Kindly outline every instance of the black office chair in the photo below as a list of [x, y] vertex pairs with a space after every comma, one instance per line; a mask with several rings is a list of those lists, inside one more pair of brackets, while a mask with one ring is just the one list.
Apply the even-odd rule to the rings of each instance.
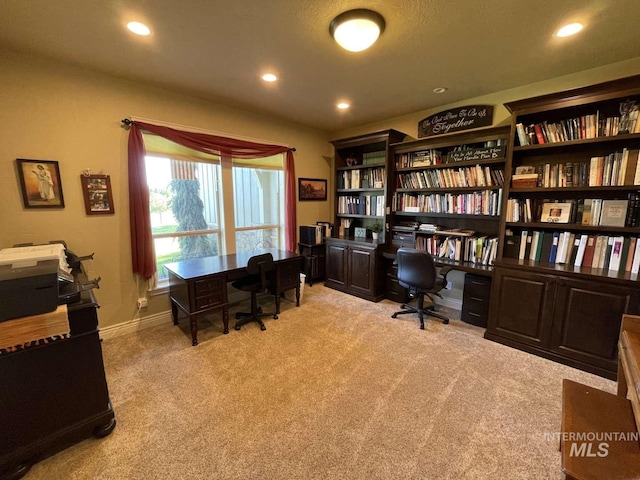
[[267, 316], [272, 316], [276, 319], [278, 318], [276, 314], [264, 313], [257, 303], [257, 294], [265, 291], [269, 287], [270, 273], [275, 270], [272, 253], [267, 253], [254, 256], [249, 259], [247, 267], [248, 275], [236, 281], [232, 282], [232, 286], [237, 289], [251, 293], [251, 312], [236, 312], [236, 319], [240, 319], [234, 326], [235, 330], [240, 330], [241, 326], [247, 323], [254, 321], [260, 325], [261, 330], [267, 330], [261, 318]]
[[[420, 321], [420, 329], [424, 329], [423, 315], [426, 314], [443, 320], [443, 324], [449, 324], [449, 319], [445, 316], [434, 311], [435, 307], [434, 295], [442, 298], [438, 292], [447, 286], [446, 276], [452, 267], [443, 267], [440, 271], [440, 276], [438, 276], [432, 256], [427, 252], [415, 249], [402, 247], [397, 250], [397, 258], [396, 262], [398, 267], [397, 276], [401, 286], [408, 289], [410, 298], [416, 298], [416, 305], [402, 304], [403, 310], [394, 313], [391, 318], [395, 318], [401, 314], [417, 313]], [[424, 298], [425, 294], [431, 300], [431, 304], [424, 308]]]

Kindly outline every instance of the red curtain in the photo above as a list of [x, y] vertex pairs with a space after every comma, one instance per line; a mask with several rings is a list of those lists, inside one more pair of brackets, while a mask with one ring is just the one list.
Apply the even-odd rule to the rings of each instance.
[[258, 143], [200, 133], [188, 132], [141, 122], [128, 122], [131, 129], [129, 134], [128, 153], [131, 240], [133, 271], [146, 279], [153, 277], [156, 267], [154, 259], [149, 207], [149, 194], [145, 169], [145, 149], [141, 130], [156, 134], [176, 143], [201, 152], [224, 157], [247, 159], [260, 158], [286, 153], [285, 170], [285, 248], [292, 251], [296, 250], [296, 226], [295, 173], [293, 149], [283, 146]]

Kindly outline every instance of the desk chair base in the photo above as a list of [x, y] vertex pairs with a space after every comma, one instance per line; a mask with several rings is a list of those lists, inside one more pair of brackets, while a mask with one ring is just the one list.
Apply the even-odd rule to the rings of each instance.
[[267, 317], [271, 316], [275, 319], [278, 319], [278, 315], [269, 313], [263, 313], [262, 308], [257, 305], [257, 299], [255, 294], [251, 294], [251, 312], [236, 312], [236, 319], [240, 319], [235, 324], [234, 329], [239, 331], [243, 325], [252, 322], [256, 322], [259, 324], [262, 331], [267, 330], [261, 317]]
[[401, 307], [403, 310], [396, 312], [390, 317], [397, 318], [397, 315], [406, 314], [418, 314], [420, 325], [420, 329], [424, 330], [424, 316], [425, 314], [442, 320], [445, 325], [449, 323], [449, 318], [434, 311], [435, 307], [434, 303], [425, 308], [424, 305], [424, 297], [420, 294], [417, 298], [417, 303], [415, 306], [410, 304], [402, 304]]

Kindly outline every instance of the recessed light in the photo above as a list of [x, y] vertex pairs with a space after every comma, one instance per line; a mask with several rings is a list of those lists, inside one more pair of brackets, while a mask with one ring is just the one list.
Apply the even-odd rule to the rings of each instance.
[[577, 23], [572, 23], [564, 26], [557, 31], [556, 36], [561, 37], [565, 37], [573, 35], [577, 33], [583, 29], [583, 25], [579, 23], [575, 22]]
[[346, 109], [350, 108], [350, 104], [345, 102], [342, 102], [337, 104], [337, 108], [342, 110], [346, 110]]
[[276, 75], [271, 73], [267, 73], [267, 74], [262, 75], [262, 79], [267, 82], [274, 82], [277, 80], [277, 76]]
[[440, 94], [441, 94], [448, 90], [447, 89], [446, 87], [438, 87], [433, 89], [433, 93]]
[[132, 32], [135, 34], [143, 36], [148, 36], [151, 32], [149, 28], [145, 25], [139, 22], [130, 22], [127, 24], [127, 28]]

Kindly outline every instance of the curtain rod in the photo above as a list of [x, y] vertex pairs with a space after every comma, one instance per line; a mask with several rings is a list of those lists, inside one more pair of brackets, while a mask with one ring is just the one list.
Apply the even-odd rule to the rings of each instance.
[[[165, 122], [163, 121], [134, 116], [130, 116], [129, 118], [125, 118], [121, 120], [122, 124], [127, 127], [131, 125], [134, 121], [138, 121], [181, 130], [194, 133], [201, 133], [218, 136], [222, 136], [239, 140], [250, 141], [256, 143], [273, 144], [273, 142], [249, 137], [244, 137], [230, 134], [223, 132], [215, 132], [210, 130]], [[295, 152], [297, 148], [284, 144], [284, 146]]]

